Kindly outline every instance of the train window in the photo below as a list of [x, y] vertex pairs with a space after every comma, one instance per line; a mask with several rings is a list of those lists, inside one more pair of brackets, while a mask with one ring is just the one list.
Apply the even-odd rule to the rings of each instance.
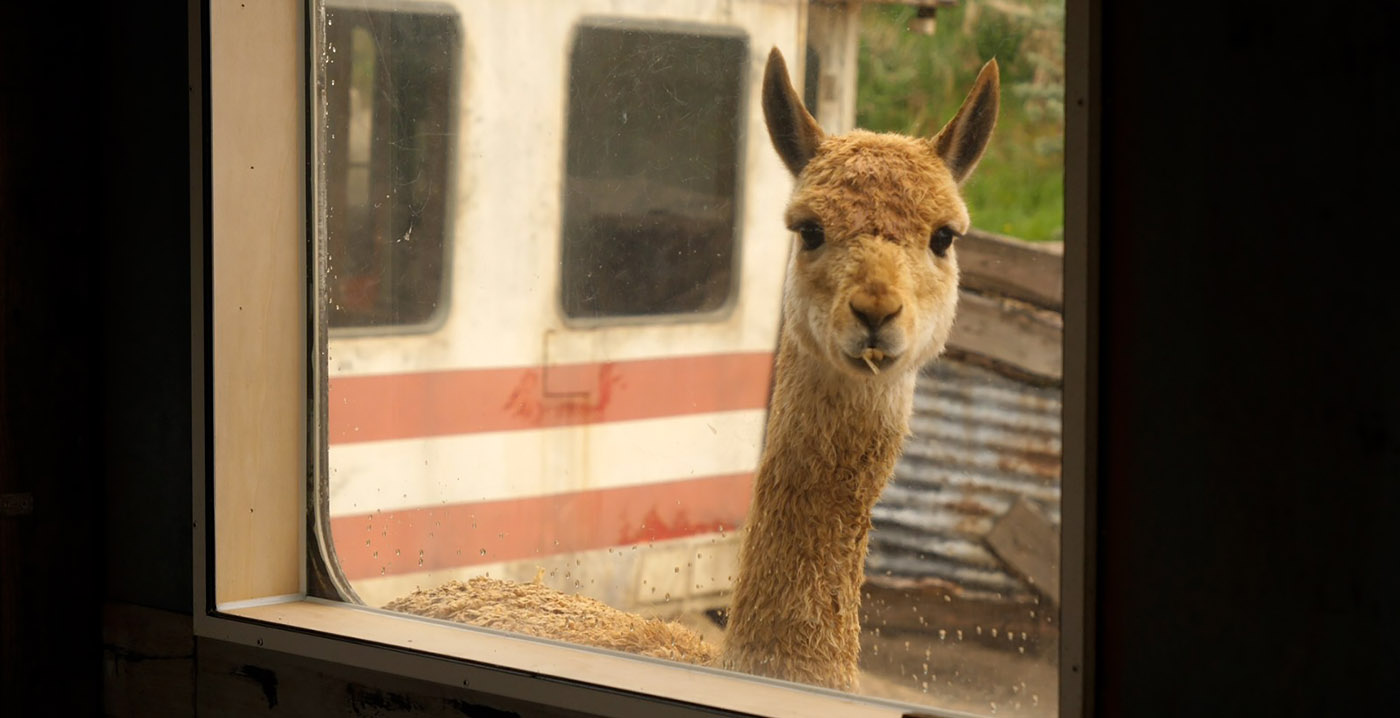
[[1065, 71], [1064, 0], [962, 0], [954, 6], [866, 4], [861, 12], [855, 124], [865, 129], [928, 137], [940, 132], [989, 58], [998, 61], [1001, 99], [995, 129], [976, 169], [960, 186], [972, 225], [955, 243], [961, 279], [957, 315], [945, 355], [924, 367], [917, 381], [910, 430], [891, 480], [874, 508], [864, 593], [863, 667], [892, 683], [887, 694], [983, 715], [1054, 716], [1060, 707], [1061, 646], [1077, 638], [1062, 631], [1061, 530], [1068, 512], [1063, 489], [1067, 430], [1061, 417], [1073, 400], [1065, 385], [1064, 206]]
[[588, 21], [578, 26], [569, 60], [567, 145], [565, 167], [561, 269], [562, 307], [567, 318], [582, 319], [709, 313], [723, 308], [732, 293], [737, 239], [738, 185], [748, 53], [745, 35], [713, 27], [704, 30], [622, 26]]
[[326, 272], [326, 315], [330, 328], [369, 328], [427, 324], [443, 309], [447, 293], [446, 273], [453, 204], [451, 170], [455, 90], [460, 41], [455, 14], [427, 7], [378, 10], [329, 4], [325, 5], [325, 57], [318, 86], [326, 111], [318, 133]]

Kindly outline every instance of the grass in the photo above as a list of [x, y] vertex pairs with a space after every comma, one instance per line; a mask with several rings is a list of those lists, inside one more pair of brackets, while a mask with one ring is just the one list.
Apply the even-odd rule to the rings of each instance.
[[996, 56], [1001, 70], [1002, 100], [997, 129], [977, 170], [963, 187], [975, 227], [1032, 241], [1063, 240], [1063, 0], [965, 0], [956, 7], [939, 9], [936, 34], [929, 36], [908, 32], [907, 25], [915, 10], [904, 6], [871, 4], [862, 9], [856, 125], [875, 131], [890, 131], [932, 137], [956, 111], [984, 61]]

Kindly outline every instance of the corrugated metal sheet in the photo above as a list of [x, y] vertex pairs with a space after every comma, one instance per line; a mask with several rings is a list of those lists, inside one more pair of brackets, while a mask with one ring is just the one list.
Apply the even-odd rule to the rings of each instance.
[[910, 437], [895, 470], [895, 476], [875, 508], [867, 568], [868, 580], [885, 585], [940, 585], [967, 597], [1020, 602], [1033, 599], [1035, 591], [1011, 570], [986, 546], [985, 535], [1020, 497], [1029, 500], [1058, 527], [1060, 521], [1061, 471], [1061, 389], [1031, 386], [967, 363], [945, 358], [928, 366], [919, 377]]

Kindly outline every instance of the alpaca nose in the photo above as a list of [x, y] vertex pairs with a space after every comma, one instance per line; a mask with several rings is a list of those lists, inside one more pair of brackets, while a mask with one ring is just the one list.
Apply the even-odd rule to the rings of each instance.
[[858, 320], [872, 332], [876, 331], [900, 313], [902, 306], [891, 301], [882, 301], [878, 300], [859, 302], [852, 300], [849, 305], [852, 312]]

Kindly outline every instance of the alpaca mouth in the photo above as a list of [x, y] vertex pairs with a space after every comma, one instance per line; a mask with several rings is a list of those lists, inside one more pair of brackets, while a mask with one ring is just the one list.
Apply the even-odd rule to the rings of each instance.
[[847, 354], [846, 358], [852, 367], [861, 372], [867, 372], [876, 375], [893, 365], [900, 357], [884, 353], [881, 349], [873, 347], [867, 347], [859, 354], [854, 356]]

